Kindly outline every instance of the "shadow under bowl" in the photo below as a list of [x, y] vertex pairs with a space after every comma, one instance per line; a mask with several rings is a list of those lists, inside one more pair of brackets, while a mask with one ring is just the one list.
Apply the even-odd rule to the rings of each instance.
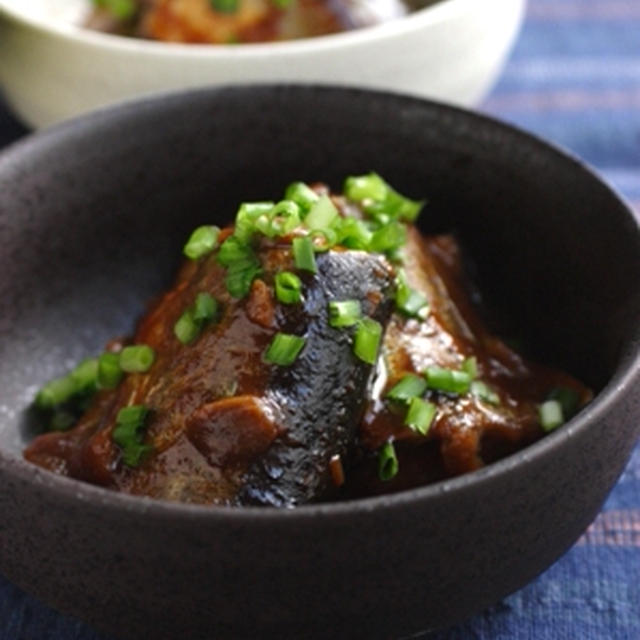
[[[120, 637], [137, 639], [152, 631], [155, 638], [300, 637], [392, 637], [446, 626], [478, 611], [525, 584], [564, 553], [594, 517], [623, 468], [639, 432], [640, 236], [637, 220], [615, 194], [579, 162], [524, 133], [471, 113], [417, 99], [363, 91], [316, 87], [260, 86], [203, 90], [169, 95], [105, 110], [36, 135], [0, 154], [0, 381], [0, 569], [10, 580], [49, 604]], [[110, 337], [129, 333], [148, 299], [171, 283], [185, 236], [198, 224], [229, 221], [239, 201], [277, 197], [291, 180], [323, 180], [339, 188], [344, 175], [376, 170], [407, 195], [430, 197], [420, 224], [426, 232], [455, 231], [473, 258], [488, 305], [504, 315], [541, 361], [565, 368], [595, 388], [595, 400], [567, 424], [538, 443], [476, 473], [398, 494], [335, 504], [311, 505], [294, 510], [211, 508], [174, 504], [121, 495], [51, 474], [20, 459], [30, 433], [27, 410], [36, 388], [80, 359], [99, 351]]]

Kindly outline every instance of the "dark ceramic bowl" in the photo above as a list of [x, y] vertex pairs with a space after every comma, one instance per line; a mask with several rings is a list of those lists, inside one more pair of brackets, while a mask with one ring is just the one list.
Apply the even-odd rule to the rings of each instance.
[[[532, 137], [482, 117], [429, 102], [382, 94], [327, 88], [260, 87], [201, 91], [167, 96], [102, 112], [34, 136], [0, 156], [0, 417], [0, 569], [15, 583], [53, 606], [123, 638], [228, 638], [396, 637], [449, 624], [478, 611], [525, 584], [565, 552], [595, 516], [622, 469], [639, 432], [640, 236], [638, 224], [624, 204], [584, 166]], [[287, 511], [194, 507], [129, 497], [58, 477], [23, 462], [20, 453], [30, 435], [26, 410], [38, 385], [88, 354], [97, 353], [108, 338], [128, 332], [147, 299], [171, 281], [186, 234], [198, 223], [229, 220], [239, 200], [277, 196], [292, 179], [326, 180], [338, 188], [344, 175], [375, 169], [405, 193], [431, 198], [421, 224], [429, 231], [455, 229], [477, 262], [478, 278], [490, 304], [505, 316], [541, 359], [569, 370], [596, 389], [595, 400], [569, 423], [530, 448], [470, 475], [395, 495]]]

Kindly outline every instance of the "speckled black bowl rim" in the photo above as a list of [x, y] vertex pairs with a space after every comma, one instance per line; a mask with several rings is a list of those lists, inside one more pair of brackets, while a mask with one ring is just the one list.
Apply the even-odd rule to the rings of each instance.
[[[535, 443], [518, 452], [478, 470], [421, 487], [391, 494], [339, 502], [304, 505], [295, 508], [206, 506], [164, 501], [121, 493], [57, 475], [0, 450], [0, 458], [6, 466], [4, 471], [17, 479], [33, 481], [41, 491], [56, 493], [56, 498], [73, 502], [88, 501], [106, 510], [136, 512], [160, 520], [182, 518], [186, 521], [206, 520], [239, 523], [244, 521], [297, 520], [332, 517], [338, 519], [376, 510], [390, 511], [447, 494], [451, 494], [490, 483], [538, 461], [557, 447], [565, 445], [606, 415], [622, 394], [633, 392], [633, 382], [640, 373], [640, 322], [635, 332], [626, 342], [617, 368], [609, 381], [590, 403], [576, 417]], [[127, 101], [115, 106], [107, 107], [43, 130], [13, 144], [0, 153], [0, 173], [3, 166], [44, 149], [50, 149], [80, 134], [93, 135], [101, 124], [139, 114], [141, 109], [153, 111], [178, 102], [184, 103], [192, 96], [210, 96], [212, 100], [230, 93], [251, 92], [253, 101], [281, 90], [329, 94], [340, 94], [345, 100], [363, 98], [449, 113], [458, 118], [465, 118], [479, 127], [501, 130], [532, 148], [570, 165], [605, 187], [611, 199], [624, 209], [633, 223], [640, 248], [640, 223], [625, 200], [603, 181], [591, 167], [571, 153], [523, 130], [485, 115], [443, 103], [389, 92], [314, 84], [253, 84], [249, 86], [221, 87], [162, 92], [147, 98]]]

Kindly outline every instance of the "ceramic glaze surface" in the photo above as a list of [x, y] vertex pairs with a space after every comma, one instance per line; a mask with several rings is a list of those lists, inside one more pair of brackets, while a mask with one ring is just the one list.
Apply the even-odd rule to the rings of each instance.
[[[0, 156], [0, 354], [0, 568], [12, 581], [47, 602], [121, 638], [140, 639], [152, 629], [157, 638], [268, 637], [348, 637], [348, 629], [370, 638], [396, 637], [457, 622], [525, 584], [565, 551], [593, 518], [622, 469], [639, 432], [640, 236], [637, 222], [622, 202], [581, 164], [519, 131], [456, 109], [409, 98], [350, 90], [279, 86], [195, 91], [104, 111], [29, 138]], [[239, 201], [278, 196], [289, 181], [322, 179], [338, 188], [344, 175], [377, 170], [402, 192], [430, 200], [420, 223], [425, 231], [455, 231], [476, 261], [478, 281], [489, 302], [533, 349], [538, 357], [578, 375], [598, 391], [595, 400], [571, 422], [524, 451], [467, 476], [396, 495], [351, 502], [303, 507], [295, 511], [190, 507], [124, 496], [55, 476], [22, 461], [19, 453], [32, 432], [27, 405], [39, 384], [100, 349], [108, 338], [128, 332], [146, 302], [171, 281], [185, 236], [197, 224], [230, 220]]]
[[430, 7], [382, 25], [329, 36], [286, 42], [246, 45], [184, 45], [139, 40], [94, 32], [80, 26], [88, 4], [81, 0], [0, 0], [0, 81], [10, 104], [25, 122], [39, 128], [104, 105], [163, 90], [215, 85], [270, 82], [326, 83], [382, 89], [445, 100], [468, 106], [478, 103], [495, 81], [522, 21], [525, 0], [443, 0]]

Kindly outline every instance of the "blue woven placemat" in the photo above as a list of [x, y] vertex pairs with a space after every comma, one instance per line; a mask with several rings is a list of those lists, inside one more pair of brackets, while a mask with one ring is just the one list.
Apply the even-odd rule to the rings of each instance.
[[[569, 149], [598, 169], [630, 202], [640, 215], [640, 0], [529, 0], [526, 22], [501, 81], [481, 107], [483, 111], [534, 132]], [[640, 445], [598, 517], [572, 549], [537, 580], [490, 609], [452, 629], [434, 635], [432, 640], [640, 640]], [[60, 615], [31, 598], [0, 576], [0, 640], [109, 640], [79, 622]], [[0, 148], [26, 132], [0, 104]]]

